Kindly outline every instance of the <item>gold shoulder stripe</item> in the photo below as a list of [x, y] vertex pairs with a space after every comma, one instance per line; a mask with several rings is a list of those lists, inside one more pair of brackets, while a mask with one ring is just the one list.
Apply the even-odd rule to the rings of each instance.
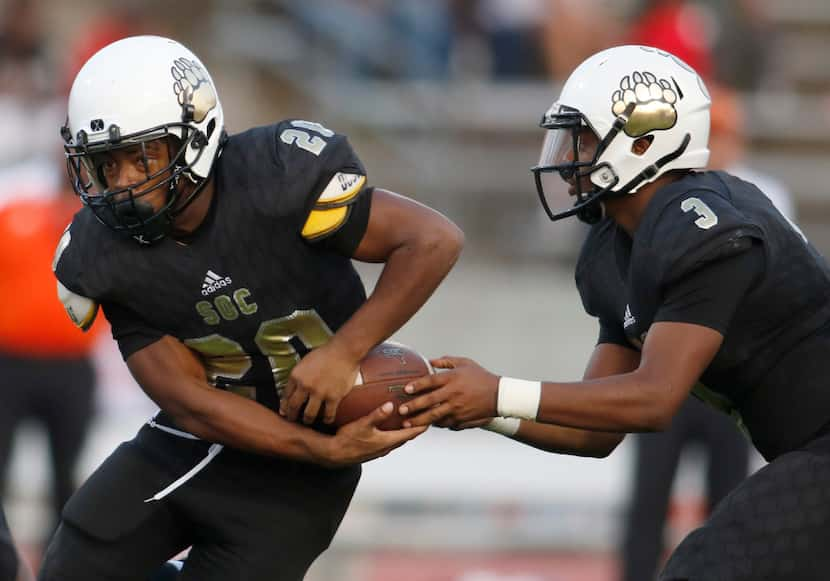
[[345, 205], [354, 199], [360, 192], [366, 182], [366, 176], [354, 174], [348, 174], [338, 173], [331, 180], [318, 199], [315, 208], [319, 209], [323, 209]]
[[98, 305], [94, 303], [94, 307], [89, 308], [85, 316], [81, 322], [75, 324], [78, 328], [85, 332], [89, 330], [94, 322], [96, 318], [98, 311]]
[[341, 206], [335, 208], [322, 210], [318, 209], [312, 210], [301, 232], [303, 237], [309, 240], [317, 239], [330, 233], [337, 230], [345, 221], [349, 211], [348, 206]]

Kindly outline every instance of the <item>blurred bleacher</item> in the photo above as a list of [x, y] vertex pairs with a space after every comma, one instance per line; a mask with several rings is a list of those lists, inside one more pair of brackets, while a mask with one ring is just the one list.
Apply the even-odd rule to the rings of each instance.
[[[174, 4], [151, 0], [143, 5], [159, 8], [166, 31], [186, 41], [209, 63], [225, 104], [227, 125], [233, 131], [287, 117], [310, 117], [350, 135], [370, 172], [373, 182], [409, 194], [452, 214], [489, 255], [507, 248], [494, 241], [504, 234], [515, 241], [507, 252], [544, 252], [532, 230], [537, 230], [535, 191], [528, 168], [535, 163], [542, 137], [537, 121], [558, 92], [558, 83], [542, 80], [492, 82], [473, 59], [454, 63], [451, 77], [443, 80], [404, 80], [400, 70], [408, 60], [386, 50], [391, 40], [371, 27], [379, 25], [370, 10], [354, 13], [335, 9], [346, 2], [274, 0], [214, 0], [208, 3], [188, 0]], [[780, 179], [792, 190], [806, 234], [821, 248], [830, 250], [830, 186], [820, 179], [830, 152], [830, 69], [825, 58], [830, 41], [830, 4], [824, 0], [757, 0], [768, 20], [771, 64], [760, 89], [744, 95], [748, 108], [749, 164]], [[108, 3], [94, 0], [77, 0], [70, 5], [53, 0], [45, 0], [55, 27], [55, 44], [69, 40], [73, 30], [82, 29], [85, 16]], [[373, 75], [359, 76], [343, 68], [344, 56], [354, 54], [373, 66]]]
[[[259, 101], [240, 126], [292, 115], [308, 115], [348, 133], [358, 146], [375, 183], [389, 185], [448, 211], [480, 244], [505, 248], [495, 241], [504, 234], [520, 243], [511, 245], [511, 251], [539, 250], [527, 223], [539, 225], [531, 216], [538, 208], [529, 168], [536, 160], [542, 136], [537, 121], [558, 92], [558, 84], [546, 81], [500, 82], [462, 76], [449, 82], [356, 80], [336, 70], [338, 60], [331, 57], [343, 46], [338, 34], [326, 35], [327, 28], [319, 25], [312, 34], [301, 35], [292, 25], [296, 3], [280, 0], [265, 3], [219, 1], [210, 23], [222, 49], [213, 51], [213, 61], [257, 63], [257, 92], [269, 98]], [[823, 0], [762, 1], [771, 29], [770, 42], [775, 43], [769, 77], [758, 91], [746, 95], [750, 148], [748, 163], [782, 180], [792, 190], [805, 232], [818, 247], [830, 250], [830, 185], [820, 178], [830, 156], [830, 67], [827, 63], [827, 48], [830, 44], [830, 3]], [[223, 95], [229, 94], [220, 70], [218, 82]]]

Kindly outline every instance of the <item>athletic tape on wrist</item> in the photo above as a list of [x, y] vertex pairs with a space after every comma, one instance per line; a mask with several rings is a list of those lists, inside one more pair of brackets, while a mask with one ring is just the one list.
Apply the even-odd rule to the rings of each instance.
[[495, 417], [482, 426], [483, 429], [510, 437], [514, 436], [517, 432], [521, 424], [521, 420], [517, 418], [511, 418]]
[[535, 420], [537, 416], [541, 397], [541, 381], [530, 381], [507, 377], [501, 377], [499, 381], [497, 404], [497, 414], [502, 417], [510, 417], [524, 419]]

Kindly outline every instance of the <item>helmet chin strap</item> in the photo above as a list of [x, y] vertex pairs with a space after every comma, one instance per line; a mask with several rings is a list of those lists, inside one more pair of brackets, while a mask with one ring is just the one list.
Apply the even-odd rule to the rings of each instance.
[[600, 221], [605, 215], [605, 206], [604, 202], [598, 200], [592, 203], [589, 203], [579, 209], [576, 214], [577, 218], [581, 221], [588, 224], [594, 224]]
[[132, 238], [142, 244], [149, 245], [157, 242], [168, 235], [172, 229], [176, 217], [195, 197], [208, 179], [202, 181], [186, 200], [186, 204], [180, 208], [174, 209], [175, 203], [179, 195], [178, 187], [181, 182], [181, 174], [177, 174], [168, 184], [167, 193], [167, 208], [158, 213], [149, 205], [140, 201], [134, 203], [135, 213], [140, 225], [137, 233], [131, 233]]
[[127, 206], [121, 211], [116, 210], [121, 220], [128, 223], [132, 220], [138, 221], [136, 232], [130, 232], [131, 237], [141, 244], [149, 245], [158, 241], [168, 234], [172, 225], [173, 220], [168, 210], [159, 213], [155, 213], [154, 209], [148, 204], [139, 200]]
[[682, 155], [689, 145], [691, 138], [691, 134], [686, 133], [678, 148], [666, 155], [660, 158], [653, 164], [647, 167], [638, 174], [620, 189], [611, 193], [615, 196], [619, 195], [621, 196], [629, 193], [640, 186], [644, 182], [651, 180], [659, 173], [662, 168]]
[[141, 225], [139, 233], [131, 234], [132, 238], [142, 244], [150, 245], [160, 240], [169, 234], [172, 228], [175, 217], [173, 207], [178, 194], [178, 185], [180, 181], [181, 174], [176, 174], [168, 184], [167, 193], [168, 208], [156, 214], [152, 207], [140, 201], [134, 203]]

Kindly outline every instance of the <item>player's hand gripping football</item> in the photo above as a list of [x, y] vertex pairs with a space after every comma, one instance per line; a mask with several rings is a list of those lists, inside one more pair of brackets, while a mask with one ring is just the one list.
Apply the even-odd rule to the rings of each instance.
[[313, 350], [294, 366], [289, 376], [280, 401], [280, 414], [290, 421], [296, 421], [302, 410], [302, 421], [307, 424], [312, 424], [322, 410], [325, 423], [330, 423], [334, 420], [339, 403], [352, 388], [358, 372], [359, 361], [354, 359], [346, 352], [338, 348], [333, 340], [326, 344]]
[[397, 430], [380, 430], [377, 426], [387, 419], [391, 414], [396, 413], [393, 402], [387, 402], [369, 414], [341, 427], [329, 441], [328, 450], [324, 464], [331, 467], [337, 467], [352, 464], [366, 462], [383, 456], [426, 431], [428, 426], [415, 427]]
[[[406, 393], [417, 396], [399, 407], [400, 414], [410, 416], [404, 423], [405, 428], [436, 424], [446, 427], [466, 427], [471, 422], [496, 416], [499, 377], [491, 373], [469, 358], [446, 356], [430, 361], [434, 368], [449, 370], [444, 372], [424, 377], [409, 383], [405, 388]], [[417, 394], [431, 389], [435, 390], [421, 395]]]

